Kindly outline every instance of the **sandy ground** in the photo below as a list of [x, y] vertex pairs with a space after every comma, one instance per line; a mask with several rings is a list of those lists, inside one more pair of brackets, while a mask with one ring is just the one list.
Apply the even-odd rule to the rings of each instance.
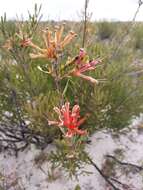
[[[48, 176], [48, 170], [51, 164], [43, 161], [40, 165], [35, 163], [35, 158], [39, 155], [45, 154], [31, 145], [31, 147], [19, 153], [17, 158], [9, 153], [7, 152], [0, 154], [0, 174], [5, 175], [5, 179], [8, 179], [7, 184], [11, 186], [6, 189], [15, 190], [16, 188], [19, 190], [74, 190], [77, 184], [79, 184], [82, 190], [107, 190], [109, 189], [103, 178], [99, 174], [94, 167], [88, 165], [84, 169], [93, 173], [89, 175], [84, 175], [80, 176], [78, 181], [76, 180], [67, 180], [63, 174], [64, 172], [60, 170], [55, 171], [54, 177], [55, 179], [50, 180]], [[97, 165], [105, 170], [109, 169], [108, 174], [112, 172], [114, 176], [123, 183], [130, 185], [130, 190], [143, 190], [143, 172], [136, 171], [136, 170], [127, 166], [123, 168], [117, 164], [118, 165], [114, 165], [114, 172], [108, 163], [106, 159], [105, 155], [109, 154], [111, 155], [115, 155], [121, 160], [125, 162], [129, 162], [134, 164], [143, 165], [143, 130], [141, 124], [143, 121], [143, 115], [142, 117], [134, 119], [130, 127], [125, 129], [119, 134], [112, 134], [104, 130], [97, 132], [90, 139], [91, 143], [86, 146], [86, 150], [92, 158]], [[46, 152], [54, 148], [50, 145], [45, 151]], [[129, 190], [124, 187], [125, 188], [119, 188], [123, 190]], [[13, 183], [13, 188], [11, 184], [11, 183]], [[1, 176], [2, 181], [4, 181]]]

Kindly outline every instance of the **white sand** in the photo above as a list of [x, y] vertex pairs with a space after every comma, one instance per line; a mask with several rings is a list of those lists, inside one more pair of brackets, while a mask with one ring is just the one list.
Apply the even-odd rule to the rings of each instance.
[[[95, 169], [93, 166], [85, 166], [85, 170], [91, 171], [93, 174], [82, 176], [79, 177], [79, 181], [73, 180], [68, 180], [64, 177], [63, 172], [57, 170], [55, 175], [59, 176], [56, 180], [50, 181], [48, 180], [48, 176], [46, 173], [48, 172], [49, 164], [48, 162], [44, 162], [40, 167], [43, 169], [38, 168], [38, 166], [34, 164], [34, 158], [38, 155], [42, 153], [41, 151], [32, 146], [30, 148], [19, 153], [18, 158], [15, 158], [15, 156], [11, 155], [7, 152], [0, 154], [0, 172], [6, 175], [10, 174], [10, 173], [14, 172], [14, 176], [15, 175], [19, 177], [19, 184], [27, 190], [74, 190], [75, 186], [79, 184], [82, 190], [106, 190], [106, 185], [104, 180]], [[108, 132], [104, 130], [98, 132], [91, 137], [91, 144], [86, 146], [86, 151], [88, 151], [90, 155], [97, 165], [101, 168], [105, 160], [105, 154], [113, 154], [116, 149], [122, 149], [124, 156], [122, 161], [125, 161], [140, 165], [143, 165], [143, 133], [139, 133], [137, 127], [139, 123], [143, 121], [142, 117], [135, 119], [130, 127], [129, 131], [125, 129], [123, 134], [119, 134], [119, 137], [114, 137]], [[125, 174], [120, 171], [117, 171], [118, 179], [123, 182], [132, 185], [136, 187], [131, 190], [143, 190], [143, 179], [141, 173], [131, 173], [126, 176]], [[49, 151], [52, 147], [51, 145], [44, 151]], [[9, 190], [13, 190], [12, 186]]]

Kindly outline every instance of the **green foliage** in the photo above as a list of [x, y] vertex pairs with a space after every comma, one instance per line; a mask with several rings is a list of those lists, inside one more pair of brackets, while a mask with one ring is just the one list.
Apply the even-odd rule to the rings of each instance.
[[81, 190], [80, 186], [78, 185], [77, 184], [74, 190]]
[[103, 22], [99, 22], [97, 25], [98, 29], [98, 35], [101, 40], [109, 39], [114, 36], [114, 35], [116, 32], [117, 23], [108, 22], [106, 21], [101, 21]]
[[79, 175], [84, 173], [88, 174], [89, 172], [84, 170], [84, 165], [89, 163], [88, 156], [88, 155], [84, 150], [84, 140], [79, 138], [75, 136], [72, 141], [72, 143], [65, 139], [55, 141], [55, 142], [57, 149], [56, 151], [52, 151], [49, 156], [48, 159], [52, 164], [52, 168], [58, 168], [56, 167], [63, 169], [66, 173], [65, 175], [70, 178], [76, 177], [77, 179]]
[[27, 112], [27, 119], [31, 120], [30, 121], [30, 125], [28, 126], [34, 131], [41, 132], [39, 133], [47, 134], [47, 137], [54, 138], [57, 136], [59, 136], [60, 132], [58, 128], [54, 127], [48, 126], [48, 119], [50, 120], [51, 118], [55, 119], [55, 113], [52, 111], [54, 106], [59, 104], [60, 98], [57, 92], [49, 92], [49, 93], [45, 95], [39, 94], [39, 96], [37, 97], [33, 97], [32, 101], [28, 102], [25, 106], [25, 108]]
[[133, 41], [135, 49], [141, 49], [142, 51], [143, 47], [143, 27], [140, 23], [138, 26], [137, 25], [135, 29], [132, 33]]

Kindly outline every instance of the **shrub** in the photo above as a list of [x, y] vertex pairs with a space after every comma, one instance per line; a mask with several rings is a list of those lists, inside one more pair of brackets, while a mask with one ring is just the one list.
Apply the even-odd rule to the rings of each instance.
[[117, 23], [107, 22], [108, 21], [104, 21], [97, 23], [98, 33], [99, 38], [102, 40], [109, 39], [111, 38], [115, 35], [116, 31]]
[[133, 44], [136, 50], [137, 49], [141, 49], [142, 51], [143, 47], [143, 26], [140, 24], [139, 24], [132, 33]]

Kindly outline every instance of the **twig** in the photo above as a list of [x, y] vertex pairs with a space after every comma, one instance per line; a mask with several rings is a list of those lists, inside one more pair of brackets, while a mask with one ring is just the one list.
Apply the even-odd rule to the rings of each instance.
[[110, 180], [109, 177], [104, 174], [99, 168], [92, 160], [89, 156], [88, 159], [91, 164], [92, 164], [99, 173], [110, 186], [115, 190], [121, 190], [115, 186]]
[[89, 1], [90, 0], [85, 0], [84, 13], [84, 22], [83, 20], [84, 24], [83, 29], [83, 35], [82, 46], [84, 49], [86, 39], [87, 25], [88, 15], [87, 17], [87, 12]]
[[130, 185], [124, 184], [115, 178], [111, 177], [110, 176], [110, 180], [111, 180], [122, 186], [122, 188], [126, 189], [127, 190], [133, 190], [131, 188], [133, 187], [128, 186]]
[[63, 104], [64, 99], [62, 93], [61, 85], [60, 84], [59, 69], [59, 60], [58, 59], [54, 61], [53, 64], [54, 75], [54, 79], [56, 87], [56, 91], [57, 89], [59, 96], [60, 94], [60, 106], [64, 105]]
[[122, 162], [119, 160], [114, 156], [110, 155], [106, 155], [107, 158], [110, 158], [114, 160], [119, 164], [121, 165], [134, 167], [141, 171], [142, 169], [143, 171], [143, 167], [139, 166], [138, 165], [126, 162]]

